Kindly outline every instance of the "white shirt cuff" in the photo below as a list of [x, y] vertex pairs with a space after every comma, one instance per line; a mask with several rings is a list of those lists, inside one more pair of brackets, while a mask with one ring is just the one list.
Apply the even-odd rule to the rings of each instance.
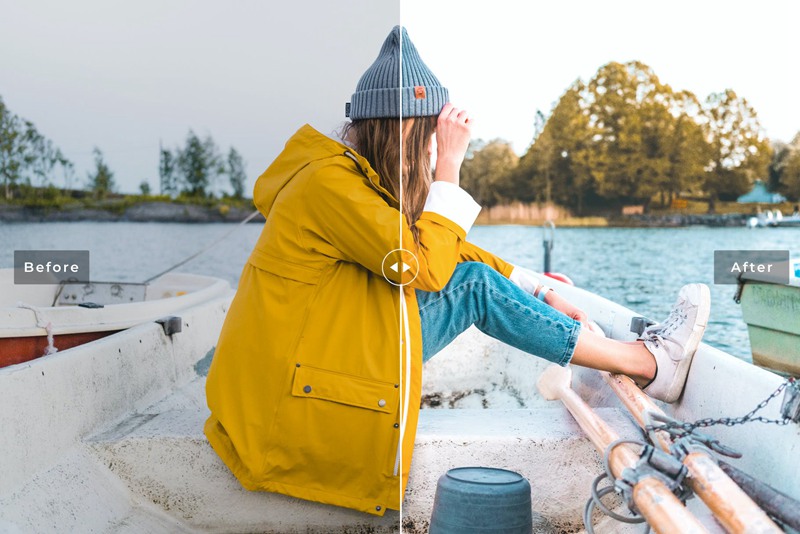
[[509, 276], [509, 280], [529, 294], [534, 295], [536, 288], [541, 284], [539, 279], [532, 271], [515, 265]]
[[463, 189], [457, 185], [450, 182], [440, 181], [434, 181], [431, 185], [423, 210], [436, 213], [454, 222], [467, 233], [471, 229], [482, 207]]

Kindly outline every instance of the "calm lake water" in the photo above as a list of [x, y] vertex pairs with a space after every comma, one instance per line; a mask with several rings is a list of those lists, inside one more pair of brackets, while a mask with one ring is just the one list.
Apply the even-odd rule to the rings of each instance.
[[[782, 228], [759, 229], [690, 227], [686, 228], [601, 228], [557, 229], [552, 258], [552, 270], [569, 275], [577, 285], [627, 306], [648, 317], [659, 320], [666, 316], [680, 286], [688, 282], [704, 282], [711, 288], [712, 302], [711, 320], [705, 338], [706, 342], [741, 358], [750, 359], [746, 325], [742, 322], [740, 307], [732, 301], [736, 286], [713, 284], [713, 250], [754, 249], [790, 250], [792, 258], [800, 258], [800, 229]], [[96, 280], [142, 281], [193, 254], [235, 227], [223, 224], [95, 223], [0, 224], [0, 267], [13, 267], [13, 250], [29, 249], [90, 250], [92, 278]], [[469, 240], [511, 262], [539, 271], [543, 268], [542, 230], [538, 227], [506, 226], [482, 226], [471, 229]], [[177, 270], [220, 277], [236, 286], [243, 266], [261, 230], [261, 225], [251, 224], [239, 228], [221, 243]]]

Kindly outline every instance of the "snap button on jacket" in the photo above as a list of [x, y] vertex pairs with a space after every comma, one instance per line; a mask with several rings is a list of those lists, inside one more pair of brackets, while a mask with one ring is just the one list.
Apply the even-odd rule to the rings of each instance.
[[[415, 289], [438, 291], [445, 286], [459, 261], [483, 261], [508, 277], [513, 266], [467, 242], [464, 229], [436, 212], [424, 212], [417, 223], [421, 246], [416, 245], [398, 204], [363, 157], [306, 125], [287, 142], [285, 149], [257, 180], [253, 199], [267, 221], [242, 274], [215, 351], [205, 387], [211, 415], [204, 426], [210, 444], [246, 489], [270, 491], [381, 515], [388, 509], [399, 509], [410, 466], [420, 403], [422, 343]], [[399, 247], [413, 251], [419, 266], [415, 281], [401, 288], [384, 279], [381, 263], [388, 252]], [[386, 272], [400, 282], [401, 272]]]

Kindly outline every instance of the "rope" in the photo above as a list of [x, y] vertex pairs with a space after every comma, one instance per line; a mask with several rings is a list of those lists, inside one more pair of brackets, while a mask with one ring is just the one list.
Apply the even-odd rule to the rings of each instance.
[[45, 349], [44, 356], [56, 353], [58, 350], [54, 344], [54, 337], [52, 331], [52, 322], [49, 321], [45, 322], [42, 310], [32, 305], [26, 304], [22, 302], [18, 302], [16, 307], [32, 310], [36, 320], [36, 326], [45, 330], [47, 335], [48, 346]]
[[170, 272], [175, 269], [187, 263], [205, 252], [226, 238], [240, 227], [247, 223], [259, 214], [259, 210], [255, 210], [232, 229], [199, 251], [190, 256], [167, 269], [145, 280], [144, 283], [146, 284], [159, 277]]

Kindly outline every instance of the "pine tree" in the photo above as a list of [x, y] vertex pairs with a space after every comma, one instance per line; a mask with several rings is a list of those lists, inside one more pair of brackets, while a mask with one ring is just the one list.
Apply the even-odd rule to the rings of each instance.
[[89, 187], [96, 198], [103, 199], [116, 188], [112, 172], [104, 160], [102, 152], [98, 147], [94, 147], [93, 152], [94, 155], [95, 169], [93, 173], [89, 173]]
[[209, 135], [203, 141], [190, 129], [186, 142], [185, 148], [179, 151], [177, 159], [177, 169], [180, 173], [181, 191], [189, 196], [201, 198], [212, 195], [211, 188], [217, 177], [225, 171], [217, 146]]
[[234, 198], [241, 199], [244, 194], [246, 179], [245, 163], [242, 157], [235, 148], [231, 147], [228, 154], [227, 161], [227, 171]]
[[159, 185], [161, 194], [171, 196], [177, 194], [178, 190], [176, 171], [176, 158], [169, 149], [165, 149], [160, 146], [159, 153]]

